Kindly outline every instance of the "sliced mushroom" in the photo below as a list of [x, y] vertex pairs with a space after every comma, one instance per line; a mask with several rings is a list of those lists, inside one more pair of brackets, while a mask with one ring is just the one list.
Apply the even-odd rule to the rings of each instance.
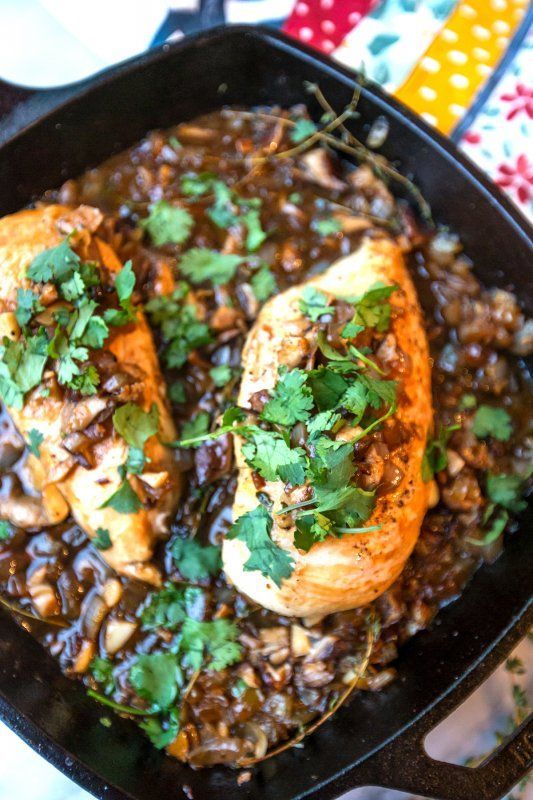
[[345, 183], [338, 178], [335, 174], [332, 160], [329, 154], [323, 148], [319, 147], [311, 150], [306, 153], [300, 158], [300, 162], [303, 166], [307, 177], [314, 182], [325, 188], [337, 191], [342, 191], [347, 188]]

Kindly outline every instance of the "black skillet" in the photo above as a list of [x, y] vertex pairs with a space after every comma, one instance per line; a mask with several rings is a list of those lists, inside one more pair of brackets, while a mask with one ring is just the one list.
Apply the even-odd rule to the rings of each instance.
[[[400, 679], [379, 694], [359, 694], [301, 747], [287, 752], [256, 767], [251, 780], [238, 787], [235, 772], [225, 768], [195, 771], [155, 751], [133, 723], [114, 716], [110, 729], [99, 724], [104, 710], [86, 697], [82, 686], [63, 677], [54, 661], [7, 615], [0, 612], [0, 711], [2, 718], [43, 756], [99, 798], [143, 800], [190, 797], [200, 800], [259, 798], [263, 800], [329, 799], [359, 785], [381, 785], [444, 800], [497, 800], [525, 774], [533, 756], [531, 719], [483, 765], [474, 770], [430, 760], [422, 747], [426, 734], [482, 681], [508, 653], [531, 623], [530, 605], [532, 558], [527, 536], [528, 522], [523, 518], [519, 532], [510, 536], [504, 553], [494, 565], [482, 567], [460, 599], [443, 610], [429, 631], [419, 634], [403, 648], [398, 664]], [[37, 98], [43, 115], [34, 121], [31, 104], [16, 121], [16, 134], [3, 124], [5, 142], [0, 148], [0, 214], [16, 211], [40, 194], [140, 139], [151, 128], [168, 126], [228, 103], [243, 106], [277, 103], [286, 106], [309, 99], [302, 87], [304, 80], [317, 82], [336, 108], [342, 108], [351, 95], [354, 74], [273, 31], [241, 26], [210, 31], [135, 59], [73, 89]], [[386, 115], [391, 128], [382, 152], [413, 176], [432, 206], [436, 220], [458, 231], [485, 284], [514, 288], [528, 313], [533, 312], [533, 288], [530, 239], [525, 221], [511, 204], [448, 142], [393, 99], [372, 86], [364, 90], [353, 129], [363, 135], [377, 115]]]

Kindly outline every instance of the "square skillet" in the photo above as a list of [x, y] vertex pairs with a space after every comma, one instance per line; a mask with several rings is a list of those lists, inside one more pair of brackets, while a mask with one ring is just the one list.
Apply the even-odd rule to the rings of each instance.
[[[291, 750], [254, 768], [252, 779], [238, 787], [236, 772], [226, 768], [196, 771], [156, 751], [133, 723], [114, 716], [109, 730], [99, 723], [106, 710], [87, 698], [82, 686], [63, 677], [51, 656], [4, 612], [0, 612], [0, 713], [3, 719], [44, 757], [99, 798], [141, 800], [192, 797], [196, 800], [295, 800], [302, 797], [328, 800], [358, 785], [377, 784], [445, 800], [497, 800], [525, 773], [533, 755], [531, 720], [485, 764], [474, 770], [433, 761], [424, 752], [422, 742], [428, 731], [472, 691], [506, 655], [527, 629], [533, 567], [525, 518], [496, 563], [480, 569], [461, 597], [442, 611], [430, 630], [418, 634], [402, 649], [398, 663], [399, 679], [378, 694], [359, 693], [300, 748]], [[309, 99], [302, 86], [305, 80], [318, 83], [335, 108], [342, 108], [350, 98], [356, 74], [270, 30], [242, 26], [216, 29], [141, 56], [72, 89], [39, 97], [42, 116], [32, 120], [18, 118], [19, 129], [0, 148], [0, 215], [16, 211], [44, 192], [134, 143], [150, 129], [169, 126], [226, 104], [244, 106], [275, 103], [286, 106]], [[531, 242], [524, 218], [455, 147], [394, 100], [373, 86], [364, 88], [353, 130], [362, 137], [374, 118], [384, 114], [391, 128], [381, 152], [414, 178], [433, 209], [435, 219], [458, 232], [484, 283], [514, 289], [525, 309], [533, 312]]]

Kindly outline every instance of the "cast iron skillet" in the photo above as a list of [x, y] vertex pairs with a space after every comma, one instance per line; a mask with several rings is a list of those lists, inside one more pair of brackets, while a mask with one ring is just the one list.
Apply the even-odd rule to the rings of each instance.
[[[82, 686], [63, 677], [55, 663], [29, 635], [2, 612], [0, 616], [0, 713], [7, 723], [47, 759], [99, 798], [142, 800], [187, 797], [203, 800], [258, 798], [265, 800], [293, 800], [312, 797], [328, 800], [356, 786], [374, 784], [404, 790], [443, 800], [497, 800], [520, 779], [532, 761], [532, 719], [488, 761], [475, 770], [430, 760], [422, 746], [426, 734], [488, 675], [526, 631], [532, 616], [529, 609], [532, 563], [525, 518], [496, 563], [482, 568], [460, 598], [443, 610], [430, 630], [419, 634], [403, 648], [398, 665], [400, 679], [378, 694], [359, 694], [300, 749], [293, 749], [257, 767], [250, 782], [237, 786], [235, 772], [224, 768], [195, 771], [155, 751], [133, 723], [114, 716], [109, 729], [99, 724], [105, 710], [86, 697]], [[210, 31], [134, 59], [70, 91], [70, 98], [59, 102], [53, 94], [47, 113], [23, 126], [0, 147], [0, 215], [17, 210], [43, 192], [138, 140], [151, 128], [169, 125], [226, 104], [251, 105], [277, 103], [287, 106], [308, 99], [302, 88], [303, 80], [318, 82], [335, 107], [341, 109], [350, 97], [355, 74], [270, 30], [241, 26]], [[530, 240], [525, 221], [507, 200], [449, 143], [398, 103], [373, 87], [364, 89], [354, 129], [361, 134], [380, 113], [388, 118], [391, 130], [382, 152], [416, 178], [438, 221], [459, 232], [485, 283], [514, 288], [530, 314], [533, 310]]]

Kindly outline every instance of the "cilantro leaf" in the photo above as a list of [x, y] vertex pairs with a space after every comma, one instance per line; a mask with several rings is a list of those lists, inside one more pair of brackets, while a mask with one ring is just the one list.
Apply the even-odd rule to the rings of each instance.
[[212, 190], [213, 183], [216, 179], [216, 174], [209, 172], [203, 172], [198, 174], [191, 173], [184, 175], [181, 179], [181, 189], [184, 194], [190, 196], [201, 196]]
[[169, 243], [181, 244], [189, 238], [194, 222], [193, 218], [187, 210], [173, 205], [164, 200], [160, 200], [151, 206], [149, 216], [140, 222], [140, 226], [147, 231], [154, 245], [159, 247]]
[[147, 604], [140, 614], [142, 625], [145, 630], [154, 630], [158, 628], [163, 628], [169, 630], [176, 630], [184, 621], [188, 617], [197, 618], [202, 617], [205, 609], [205, 597], [203, 591], [198, 587], [178, 587], [168, 582], [161, 590], [152, 594]]
[[108, 308], [104, 313], [104, 320], [111, 325], [116, 326], [120, 326], [134, 320], [136, 316], [136, 312], [131, 300], [136, 280], [131, 260], [128, 260], [118, 273], [115, 279], [115, 288], [119, 303], [120, 309]]
[[317, 322], [320, 318], [326, 314], [331, 314], [332, 310], [329, 306], [329, 298], [322, 292], [311, 286], [308, 286], [303, 289], [299, 302], [299, 307], [300, 311], [314, 322]]
[[523, 479], [521, 475], [505, 474], [498, 474], [488, 473], [486, 481], [486, 488], [488, 496], [491, 501], [513, 512], [518, 513], [524, 510], [527, 506], [526, 500], [521, 499], [521, 494], [523, 487]]
[[176, 539], [169, 547], [174, 562], [180, 573], [186, 580], [195, 581], [206, 579], [217, 574], [220, 570], [222, 564], [221, 559], [220, 548], [212, 545], [203, 546], [194, 539]]
[[206, 213], [216, 225], [222, 229], [226, 229], [238, 222], [238, 217], [236, 214], [233, 202], [233, 192], [223, 181], [214, 180], [211, 187], [215, 195], [215, 203]]
[[391, 308], [388, 301], [393, 292], [398, 288], [394, 285], [386, 285], [381, 282], [378, 282], [363, 295], [357, 298], [349, 300], [355, 305], [355, 313], [352, 322], [357, 325], [361, 325], [366, 328], [374, 328], [379, 332], [384, 332], [388, 330], [390, 322]]
[[182, 627], [180, 639], [180, 652], [184, 653], [185, 662], [195, 670], [200, 669], [205, 657], [209, 657], [208, 669], [218, 671], [226, 668], [242, 659], [242, 647], [237, 641], [238, 630], [235, 622], [227, 619], [218, 619], [208, 622], [200, 622], [187, 617]]
[[259, 303], [264, 302], [277, 291], [277, 284], [274, 276], [270, 269], [267, 265], [263, 265], [252, 277], [250, 283], [255, 296]]
[[184, 304], [183, 301], [188, 292], [188, 286], [183, 282], [172, 294], [154, 298], [147, 303], [145, 307], [149, 314], [151, 323], [160, 327], [162, 336], [166, 343], [163, 356], [168, 366], [172, 368], [180, 368], [186, 361], [189, 353], [211, 341], [209, 327], [204, 323], [198, 321], [196, 307], [191, 304]]
[[85, 291], [85, 285], [79, 272], [75, 271], [68, 280], [64, 281], [60, 284], [60, 290], [65, 300], [71, 302], [82, 297]]
[[263, 506], [259, 505], [255, 510], [246, 513], [237, 519], [227, 533], [227, 539], [238, 539], [244, 542], [250, 551], [250, 555], [244, 565], [246, 571], [258, 570], [264, 576], [273, 580], [279, 588], [283, 579], [288, 577], [293, 573], [294, 563], [292, 556], [274, 543], [270, 537], [273, 523], [271, 516]]
[[19, 288], [17, 291], [17, 308], [15, 314], [16, 319], [20, 326], [24, 327], [36, 313], [39, 313], [44, 308], [41, 304], [38, 295], [34, 293], [31, 289], [23, 289]]
[[40, 452], [39, 448], [44, 439], [44, 437], [42, 433], [36, 429], [34, 428], [29, 430], [27, 445], [29, 450], [35, 457], [40, 458]]
[[274, 481], [281, 477], [279, 469], [288, 465], [298, 465], [303, 482], [304, 469], [306, 462], [305, 451], [301, 448], [290, 448], [281, 434], [254, 427], [244, 433], [246, 440], [242, 446], [242, 452], [247, 464], [260, 474], [266, 481]]
[[157, 653], [139, 655], [130, 669], [129, 676], [130, 683], [140, 697], [148, 701], [154, 709], [166, 710], [173, 704], [177, 697], [179, 688], [183, 685], [183, 677], [175, 655], [170, 653], [156, 652]]
[[111, 661], [107, 659], [96, 656], [90, 661], [89, 669], [92, 676], [97, 683], [101, 684], [105, 694], [107, 695], [112, 694], [115, 690], [114, 667]]
[[453, 431], [459, 429], [459, 424], [447, 426], [440, 426], [438, 434], [436, 438], [427, 442], [423, 458], [421, 471], [424, 482], [429, 482], [435, 474], [445, 469], [448, 463], [448, 458], [446, 448], [449, 439]]
[[278, 369], [279, 377], [270, 400], [266, 403], [261, 415], [263, 419], [272, 423], [286, 426], [290, 426], [299, 421], [307, 421], [314, 403], [311, 389], [306, 385], [307, 373], [300, 369], [293, 369], [289, 371], [287, 367], [283, 365]]
[[41, 382], [47, 359], [48, 340], [44, 331], [38, 334], [27, 338], [25, 342], [20, 341], [13, 341], [5, 337], [0, 348], [0, 392], [6, 405], [19, 409], [22, 408], [25, 394]]
[[497, 514], [492, 516], [490, 526], [481, 539], [468, 538], [467, 541], [472, 544], [478, 546], [486, 546], [496, 541], [503, 533], [509, 519], [509, 513], [504, 509], [500, 509]]
[[510, 415], [505, 409], [484, 405], [480, 405], [475, 414], [473, 420], [472, 430], [478, 438], [484, 438], [491, 436], [499, 441], [508, 441], [512, 434], [512, 421]]
[[146, 412], [139, 406], [131, 402], [123, 405], [116, 409], [112, 417], [115, 430], [123, 437], [125, 441], [133, 447], [142, 451], [147, 440], [158, 432], [159, 426], [159, 411], [157, 406], [154, 402], [151, 407], [150, 411]]
[[245, 244], [247, 252], [255, 252], [263, 243], [267, 239], [267, 234], [262, 228], [260, 215], [257, 209], [252, 208], [239, 218], [243, 222], [247, 229], [247, 234]]
[[317, 414], [307, 421], [306, 426], [309, 436], [312, 437], [325, 431], [328, 431], [333, 429], [341, 419], [341, 415], [331, 409]]
[[312, 227], [320, 236], [324, 237], [332, 235], [342, 230], [342, 225], [340, 221], [334, 217], [324, 218], [325, 219], [316, 220], [312, 223]]
[[12, 534], [12, 530], [9, 524], [6, 520], [0, 520], [0, 542], [6, 541], [10, 538]]
[[179, 264], [180, 271], [195, 284], [209, 281], [216, 285], [228, 283], [234, 276], [239, 265], [247, 259], [237, 255], [220, 253], [214, 250], [196, 247], [189, 250], [182, 255]]
[[125, 467], [121, 466], [118, 471], [122, 481], [118, 489], [102, 504], [101, 508], [112, 508], [119, 513], [128, 514], [133, 514], [140, 510], [142, 503], [134, 490], [126, 476]]
[[320, 411], [324, 411], [337, 408], [350, 385], [346, 379], [328, 367], [321, 366], [309, 373], [308, 382], [311, 388], [316, 405]]
[[221, 387], [227, 385], [232, 378], [233, 372], [230, 366], [226, 365], [219, 365], [214, 367], [209, 370], [209, 374], [213, 381], [216, 387]]
[[134, 475], [140, 475], [143, 471], [146, 460], [144, 450], [133, 446], [130, 446], [128, 450], [128, 455], [124, 466], [127, 474]]
[[112, 546], [112, 541], [110, 535], [109, 530], [99, 527], [98, 527], [96, 531], [95, 535], [92, 540], [93, 545], [100, 550], [109, 550]]
[[187, 398], [185, 387], [183, 381], [178, 380], [171, 384], [168, 390], [168, 395], [170, 399], [173, 403], [185, 403]]
[[70, 380], [68, 386], [86, 396], [96, 394], [97, 388], [100, 382], [100, 377], [96, 368], [93, 364], [89, 366]]
[[[181, 439], [185, 441], [199, 437], [203, 437], [209, 431], [210, 423], [210, 415], [205, 411], [200, 411], [191, 419], [187, 421], [182, 425], [181, 434]], [[199, 444], [192, 444], [191, 447], [197, 447]]]
[[154, 747], [158, 749], [163, 749], [172, 743], [177, 737], [180, 728], [179, 709], [174, 708], [169, 711], [168, 718], [163, 720], [153, 716], [148, 717], [139, 723], [139, 727], [145, 732]]
[[302, 142], [311, 136], [316, 132], [317, 128], [316, 124], [312, 120], [302, 117], [295, 121], [290, 134], [291, 141], [296, 144]]
[[68, 238], [65, 238], [59, 245], [45, 250], [38, 254], [31, 263], [27, 271], [28, 278], [38, 283], [45, 283], [53, 280], [54, 282], [61, 283], [70, 279], [74, 272], [78, 270], [80, 263], [80, 258], [70, 247]]

